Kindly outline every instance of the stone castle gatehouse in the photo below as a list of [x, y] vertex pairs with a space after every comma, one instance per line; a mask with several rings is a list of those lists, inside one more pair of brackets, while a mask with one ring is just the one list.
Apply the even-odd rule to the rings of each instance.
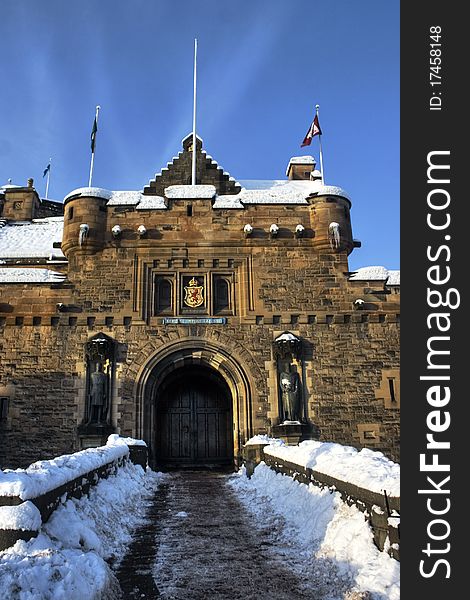
[[102, 443], [113, 432], [145, 439], [149, 447], [152, 464], [166, 466], [230, 464], [237, 461], [243, 444], [255, 434], [268, 434], [292, 442], [312, 438], [380, 450], [397, 460], [399, 451], [399, 274], [377, 266], [350, 272], [347, 257], [360, 243], [352, 238], [349, 195], [339, 187], [323, 185], [312, 156], [295, 157], [289, 161], [286, 181], [235, 181], [204, 150], [198, 137], [196, 184], [191, 186], [192, 136], [186, 137], [182, 151], [140, 191], [110, 191], [96, 187], [73, 190], [61, 203], [40, 199], [31, 179], [25, 187], [9, 184], [0, 189], [0, 466], [14, 467]]

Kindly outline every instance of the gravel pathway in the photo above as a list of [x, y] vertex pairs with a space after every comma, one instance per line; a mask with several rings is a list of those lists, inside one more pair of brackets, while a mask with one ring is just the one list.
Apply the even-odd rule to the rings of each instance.
[[134, 541], [116, 573], [125, 599], [207, 600], [212, 599], [243, 600], [315, 600], [316, 596], [306, 589], [299, 577], [289, 571], [280, 559], [273, 554], [270, 548], [272, 541], [269, 531], [256, 529], [250, 521], [250, 517], [235, 495], [226, 484], [227, 475], [199, 470], [170, 474], [161, 484], [151, 504], [148, 523], [137, 531]]

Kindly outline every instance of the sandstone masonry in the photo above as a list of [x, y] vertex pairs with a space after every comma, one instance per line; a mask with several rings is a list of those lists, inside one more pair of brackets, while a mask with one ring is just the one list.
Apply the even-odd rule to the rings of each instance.
[[[399, 286], [395, 275], [367, 270], [352, 274], [348, 266], [348, 255], [358, 243], [352, 237], [349, 199], [343, 189], [322, 185], [313, 164], [291, 162], [286, 182], [253, 190], [239, 184], [202, 150], [202, 140], [197, 140], [197, 186], [191, 186], [192, 138], [188, 136], [179, 155], [140, 192], [113, 192], [94, 187], [71, 191], [62, 204], [40, 199], [31, 180], [26, 187], [6, 186], [0, 189], [0, 466], [16, 467], [97, 444], [112, 431], [146, 440], [156, 465], [164, 454], [170, 462], [237, 460], [246, 441], [254, 434], [283, 432], [287, 426], [298, 424], [304, 436], [381, 450], [396, 461], [399, 457]], [[288, 364], [300, 381], [300, 412], [293, 424], [285, 411], [279, 380], [280, 365]], [[91, 373], [99, 362], [108, 379], [103, 422], [93, 422]], [[288, 333], [298, 349], [280, 359], [276, 344]]]

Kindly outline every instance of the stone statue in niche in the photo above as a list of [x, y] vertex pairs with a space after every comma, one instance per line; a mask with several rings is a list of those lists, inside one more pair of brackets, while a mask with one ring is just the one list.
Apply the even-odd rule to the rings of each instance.
[[102, 363], [98, 361], [95, 365], [95, 370], [90, 375], [89, 409], [89, 418], [88, 423], [101, 424], [106, 422], [106, 415], [108, 407], [108, 377], [103, 371], [103, 367]]
[[87, 393], [84, 420], [82, 424], [85, 428], [89, 425], [93, 426], [98, 425], [102, 428], [104, 426], [108, 426], [111, 413], [112, 384], [115, 365], [116, 353], [116, 341], [103, 333], [99, 333], [91, 338], [85, 345], [86, 373], [87, 380], [86, 387]]
[[287, 421], [301, 421], [302, 416], [301, 413], [300, 390], [301, 386], [298, 372], [282, 371], [279, 377], [279, 382], [282, 394], [282, 406], [284, 414], [284, 419]]

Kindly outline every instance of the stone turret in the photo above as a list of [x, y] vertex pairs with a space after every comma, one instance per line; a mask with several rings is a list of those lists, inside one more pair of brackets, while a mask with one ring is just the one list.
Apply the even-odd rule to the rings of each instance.
[[109, 191], [99, 188], [79, 188], [68, 194], [64, 200], [65, 207], [63, 240], [61, 248], [68, 259], [70, 254], [93, 254], [102, 249], [105, 244], [107, 213], [106, 205], [111, 195]]
[[316, 249], [336, 252], [347, 252], [348, 255], [357, 244], [353, 240], [350, 216], [351, 203], [347, 194], [343, 189], [333, 186], [322, 185], [315, 196], [309, 199], [311, 207], [311, 226], [315, 233], [313, 243]]
[[30, 221], [35, 218], [40, 206], [40, 199], [35, 188], [33, 186], [34, 182], [32, 178], [28, 178], [27, 187], [19, 186], [8, 183], [0, 189], [0, 195], [4, 195], [3, 202], [3, 209], [1, 215], [3, 219], [15, 221]]

